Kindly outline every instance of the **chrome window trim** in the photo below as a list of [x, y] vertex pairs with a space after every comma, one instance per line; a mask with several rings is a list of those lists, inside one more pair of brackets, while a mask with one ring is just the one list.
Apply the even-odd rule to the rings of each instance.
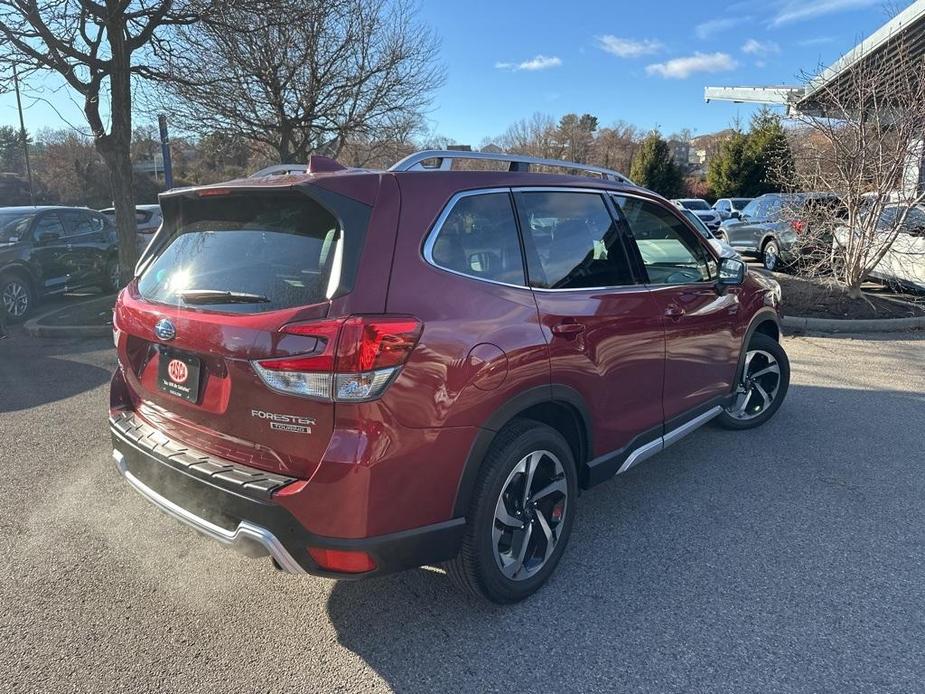
[[[481, 282], [518, 289], [530, 290], [530, 286], [503, 282], [481, 277], [445, 267], [436, 262], [433, 257], [433, 248], [445, 222], [459, 201], [465, 198], [481, 195], [504, 194], [510, 196], [511, 187], [503, 187], [474, 189], [457, 192], [449, 200], [433, 225], [424, 242], [423, 251], [424, 260], [430, 265], [440, 270], [454, 275]], [[517, 229], [519, 246], [521, 243], [519, 236], [521, 230]], [[522, 261], [523, 259], [523, 251], [521, 247]], [[529, 280], [525, 276], [525, 282]], [[516, 225], [516, 214], [514, 217]]]

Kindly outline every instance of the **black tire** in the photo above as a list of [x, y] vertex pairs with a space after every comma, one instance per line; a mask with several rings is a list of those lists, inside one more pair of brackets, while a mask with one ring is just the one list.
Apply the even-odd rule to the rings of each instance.
[[762, 248], [761, 259], [763, 266], [769, 271], [783, 271], [784, 264], [781, 258], [779, 245], [775, 239], [771, 239], [766, 242]]
[[11, 323], [21, 322], [25, 320], [34, 312], [36, 297], [30, 281], [17, 272], [7, 272], [0, 276], [0, 301], [3, 305], [1, 310], [6, 310], [6, 320]]
[[[575, 516], [575, 502], [577, 495], [577, 473], [571, 449], [560, 433], [546, 425], [529, 419], [517, 419], [499, 432], [483, 461], [467, 515], [467, 529], [458, 556], [444, 565], [452, 583], [462, 591], [498, 604], [508, 604], [523, 600], [538, 590], [552, 574], [568, 542]], [[565, 501], [557, 497], [562, 515], [560, 523], [552, 528], [556, 537], [551, 554], [542, 561], [533, 573], [517, 579], [506, 576], [499, 565], [493, 529], [508, 527], [496, 524], [496, 509], [503, 493], [510, 489], [511, 479], [515, 479], [515, 469], [529, 454], [542, 451], [552, 453], [561, 465], [566, 488]], [[547, 548], [546, 535], [537, 535], [540, 550]], [[537, 518], [528, 522], [544, 532]], [[555, 464], [548, 458], [537, 466]], [[547, 509], [542, 521], [549, 527]], [[559, 475], [548, 479], [563, 480]], [[552, 518], [556, 511], [553, 507]]]
[[[755, 415], [744, 419], [740, 416], [735, 416], [736, 402], [720, 414], [714, 421], [721, 426], [728, 429], [739, 430], [755, 428], [767, 422], [778, 410], [787, 394], [790, 378], [790, 365], [788, 356], [782, 346], [775, 339], [757, 332], [751, 339], [746, 352], [763, 352], [771, 355], [774, 359], [779, 368], [779, 381], [770, 404]], [[739, 382], [736, 389], [743, 387], [746, 379], [746, 374], [739, 374]], [[765, 359], [764, 364], [758, 363], [752, 373], [769, 363]]]
[[121, 287], [121, 281], [118, 279], [119, 275], [119, 266], [118, 259], [114, 257], [108, 260], [106, 264], [105, 277], [101, 287], [106, 292], [117, 292]]

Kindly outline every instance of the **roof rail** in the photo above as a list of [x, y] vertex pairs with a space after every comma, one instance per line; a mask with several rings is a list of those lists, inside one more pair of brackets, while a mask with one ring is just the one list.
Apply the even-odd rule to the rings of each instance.
[[[597, 175], [604, 180], [633, 184], [629, 178], [617, 171], [592, 165], [555, 159], [545, 159], [516, 154], [480, 152], [472, 152], [441, 150], [423, 150], [410, 155], [393, 165], [389, 170], [397, 172], [420, 171], [451, 170], [453, 160], [485, 160], [505, 162], [509, 163], [508, 171], [529, 171], [531, 166], [541, 166], [575, 170]], [[436, 165], [426, 165], [430, 161], [434, 161]]]

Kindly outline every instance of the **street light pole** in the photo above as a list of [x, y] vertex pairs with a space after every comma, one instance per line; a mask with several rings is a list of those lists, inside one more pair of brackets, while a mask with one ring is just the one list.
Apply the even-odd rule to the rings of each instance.
[[24, 124], [24, 119], [21, 101], [19, 85], [17, 68], [15, 63], [13, 63], [13, 72], [15, 91], [21, 130], [21, 142], [23, 151], [29, 186], [30, 200], [33, 207], [35, 206], [34, 188], [28, 149], [27, 136]]

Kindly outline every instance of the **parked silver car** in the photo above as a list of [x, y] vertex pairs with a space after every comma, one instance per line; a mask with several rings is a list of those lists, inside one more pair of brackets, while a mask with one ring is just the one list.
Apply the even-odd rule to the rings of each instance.
[[824, 246], [820, 229], [813, 228], [813, 237], [809, 236], [808, 225], [822, 225], [833, 230], [843, 217], [842, 204], [836, 195], [824, 193], [805, 193], [787, 194], [771, 193], [755, 198], [742, 211], [738, 219], [731, 218], [720, 225], [721, 236], [734, 248], [744, 255], [760, 256], [765, 268], [772, 271], [779, 270], [796, 259], [800, 242], [810, 238]]

